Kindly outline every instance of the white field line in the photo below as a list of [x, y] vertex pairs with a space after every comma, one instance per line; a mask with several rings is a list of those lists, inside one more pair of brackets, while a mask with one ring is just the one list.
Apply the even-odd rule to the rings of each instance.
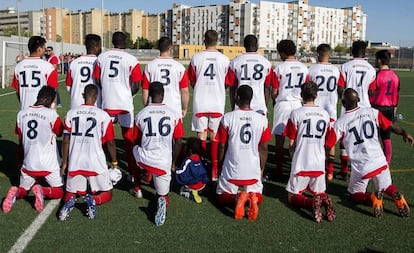
[[56, 199], [50, 201], [44, 209], [24, 232], [19, 238], [8, 252], [11, 253], [19, 253], [23, 252], [26, 247], [30, 242], [36, 234], [37, 232], [42, 226], [50, 215], [56, 206], [57, 207], [59, 204], [60, 200]]
[[3, 94], [1, 94], [0, 97], [7, 96], [7, 95], [16, 94], [16, 92], [12, 91], [14, 92], [10, 92]]

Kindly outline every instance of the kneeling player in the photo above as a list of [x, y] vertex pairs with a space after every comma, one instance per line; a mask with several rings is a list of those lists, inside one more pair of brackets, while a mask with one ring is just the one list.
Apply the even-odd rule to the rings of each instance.
[[159, 82], [154, 82], [150, 84], [149, 91], [150, 103], [138, 113], [135, 120], [138, 141], [138, 145], [134, 146], [133, 151], [134, 156], [139, 167], [147, 171], [148, 173], [153, 175], [154, 186], [158, 196], [157, 203], [157, 211], [155, 217], [155, 223], [158, 227], [164, 224], [166, 217], [166, 209], [168, 205], [168, 194], [170, 189], [171, 175], [171, 171], [181, 148], [181, 140], [184, 135], [184, 130], [180, 115], [179, 115], [167, 106], [162, 103], [164, 96], [164, 91], [163, 84]]
[[[342, 141], [351, 161], [351, 174], [348, 191], [351, 195], [351, 199], [357, 203], [364, 203], [372, 205], [372, 212], [375, 217], [380, 217], [383, 213], [383, 194], [384, 192], [393, 199], [401, 216], [407, 218], [410, 214], [410, 209], [404, 197], [400, 192], [396, 185], [392, 184], [391, 176], [389, 165], [383, 152], [379, 141], [378, 134], [379, 128], [384, 131], [388, 129], [397, 134], [403, 136], [403, 140], [413, 145], [414, 141], [413, 137], [403, 129], [397, 125], [393, 124], [383, 114], [377, 110], [369, 107], [358, 107], [359, 98], [358, 94], [353, 88], [347, 88], [344, 93], [342, 102], [346, 110], [344, 114], [335, 122], [334, 127], [335, 131], [328, 137], [327, 147], [333, 147], [337, 141], [342, 140]], [[372, 178], [376, 192], [372, 193], [366, 192], [367, 185]]]
[[[44, 203], [44, 197], [55, 199], [60, 199], [63, 195], [62, 183], [57, 154], [56, 135], [60, 136], [62, 133], [62, 123], [56, 111], [49, 108], [55, 99], [56, 93], [54, 89], [48, 86], [43, 86], [40, 90], [37, 96], [37, 100], [34, 105], [20, 111], [17, 116], [17, 132], [20, 143], [22, 143], [24, 151], [24, 157], [23, 164], [21, 168], [20, 187], [12, 186], [9, 190], [2, 204], [3, 212], [8, 213], [12, 208], [16, 199], [20, 199], [25, 197], [31, 189], [35, 197], [35, 209], [39, 212], [43, 211]], [[35, 182], [40, 179], [44, 179], [51, 187], [43, 187]]]
[[[317, 223], [321, 222], [323, 217], [321, 209], [322, 205], [326, 208], [326, 216], [329, 221], [333, 221], [336, 216], [330, 197], [325, 193], [326, 187], [324, 172], [325, 170], [325, 138], [326, 134], [330, 129], [329, 125], [330, 117], [327, 111], [314, 103], [317, 96], [318, 86], [313, 82], [307, 82], [301, 86], [301, 96], [303, 100], [303, 106], [293, 111], [291, 114], [284, 132], [284, 135], [290, 139], [289, 146], [289, 151], [292, 157], [293, 155], [290, 177], [286, 187], [288, 194], [288, 200], [292, 205], [313, 209], [314, 218]], [[308, 189], [312, 192], [313, 198], [306, 197], [302, 193]]]
[[[234, 111], [225, 114], [221, 121], [218, 133], [219, 151], [219, 159], [223, 164], [216, 191], [218, 202], [224, 205], [235, 205], [235, 219], [242, 219], [245, 215], [245, 204], [249, 202], [248, 218], [253, 221], [257, 219], [258, 213], [258, 206], [263, 200], [262, 192], [263, 186], [261, 180], [268, 153], [267, 144], [271, 139], [271, 134], [266, 116], [254, 111], [250, 107], [250, 103], [253, 96], [253, 91], [251, 87], [247, 85], [243, 85], [238, 88], [236, 98], [236, 103], [239, 108]], [[228, 145], [225, 157], [224, 152], [226, 141]], [[238, 190], [241, 186], [241, 191]]]
[[[115, 168], [117, 164], [116, 152], [116, 148], [114, 140], [114, 130], [110, 116], [104, 111], [94, 106], [98, 96], [98, 87], [92, 84], [88, 84], [85, 88], [83, 93], [85, 104], [72, 109], [67, 113], [64, 124], [65, 130], [63, 141], [63, 152], [62, 174], [68, 169], [68, 174], [66, 187], [65, 202], [59, 213], [59, 220], [63, 221], [67, 219], [75, 204], [77, 194], [82, 196], [87, 207], [87, 215], [90, 219], [94, 219], [96, 215], [96, 205], [102, 204], [108, 202], [112, 199], [111, 191], [113, 187], [111, 182], [104, 151], [102, 147], [105, 142], [112, 160], [112, 164]], [[87, 193], [87, 187], [88, 181], [92, 195]]]

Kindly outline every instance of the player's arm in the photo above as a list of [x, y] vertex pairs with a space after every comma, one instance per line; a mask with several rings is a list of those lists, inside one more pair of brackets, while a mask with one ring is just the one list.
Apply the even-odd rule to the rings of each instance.
[[268, 155], [268, 144], [267, 142], [263, 143], [261, 142], [259, 145], [259, 149], [260, 163], [261, 173], [261, 177], [263, 177], [263, 175], [267, 159]]
[[112, 161], [112, 167], [115, 168], [117, 167], [118, 163], [117, 161], [116, 144], [114, 140], [115, 136], [115, 133], [112, 121], [110, 119], [109, 122], [105, 132], [105, 134], [102, 139], [102, 142], [105, 143]]
[[139, 86], [143, 78], [141, 70], [140, 65], [141, 64], [137, 63], [132, 70], [130, 75], [131, 85], [131, 91], [132, 95], [135, 95], [139, 90]]
[[93, 74], [92, 74], [95, 84], [101, 89], [102, 89], [101, 80], [100, 81], [101, 70], [99, 62], [96, 61], [94, 65]]
[[182, 117], [184, 118], [186, 115], [188, 110], [189, 98], [190, 100], [189, 88], [187, 87], [185, 88], [180, 89], [181, 96], [182, 108]]
[[227, 137], [227, 132], [221, 121], [218, 131], [215, 139], [219, 142], [218, 151], [218, 156], [219, 166], [221, 169], [223, 162], [226, 149]]
[[62, 148], [62, 159], [61, 174], [64, 175], [66, 174], [67, 167], [68, 163], [68, 159], [70, 142], [70, 132], [65, 132], [64, 137], [63, 135]]
[[229, 95], [231, 107], [231, 110], [234, 110], [235, 108], [235, 104], [236, 96], [237, 86], [230, 86]]
[[182, 139], [184, 136], [184, 129], [181, 118], [179, 119], [174, 129], [173, 137], [173, 141], [172, 160], [171, 168], [173, 172], [175, 169], [175, 164], [180, 153], [182, 144]]
[[143, 106], [146, 106], [148, 103], [149, 94], [149, 90], [147, 89], [142, 89], [142, 96]]
[[406, 131], [401, 127], [395, 123], [393, 123], [385, 117], [382, 113], [378, 111], [378, 121], [379, 125], [382, 130], [386, 130], [389, 128], [394, 133], [403, 137], [403, 141], [407, 143], [407, 142], [411, 145], [413, 145], [414, 143], [414, 139], [411, 135], [411, 134]]

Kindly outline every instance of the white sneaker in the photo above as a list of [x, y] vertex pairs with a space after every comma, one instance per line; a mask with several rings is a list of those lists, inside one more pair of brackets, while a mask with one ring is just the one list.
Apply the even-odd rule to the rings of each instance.
[[136, 198], [143, 198], [143, 195], [141, 189], [137, 191], [136, 192], [133, 188], [129, 190], [129, 193]]
[[166, 199], [163, 197], [158, 197], [157, 206], [157, 211], [155, 217], [155, 224], [156, 226], [160, 226], [164, 224], [165, 223], [166, 215]]

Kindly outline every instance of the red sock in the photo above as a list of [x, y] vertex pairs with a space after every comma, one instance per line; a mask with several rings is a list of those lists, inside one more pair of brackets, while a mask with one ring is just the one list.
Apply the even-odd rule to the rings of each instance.
[[67, 192], [64, 196], [64, 202], [68, 201], [71, 197], [75, 197], [76, 199], [76, 194], [74, 193]]
[[217, 196], [217, 200], [220, 205], [227, 206], [233, 206], [236, 202], [236, 194], [232, 194], [225, 192], [221, 193], [223, 194], [218, 194]]
[[214, 140], [210, 142], [210, 151], [212, 166], [212, 170], [215, 171], [211, 174], [218, 176], [218, 141]]
[[16, 197], [17, 199], [21, 199], [27, 196], [28, 192], [29, 191], [27, 191], [22, 187], [18, 187], [18, 192]]
[[283, 167], [282, 169], [284, 158], [284, 151], [283, 147], [278, 147], [275, 149], [276, 167], [276, 176], [278, 176], [282, 175]]
[[334, 162], [332, 161], [328, 161], [326, 162], [327, 164], [327, 174], [333, 174], [334, 170]]
[[108, 191], [104, 191], [106, 192], [101, 192], [101, 193], [97, 195], [93, 195], [93, 197], [97, 205], [100, 205], [108, 202], [111, 201], [112, 197], [112, 193]]
[[387, 139], [383, 140], [383, 143], [384, 153], [386, 157], [386, 159], [388, 163], [389, 164], [390, 164], [392, 155], [392, 146], [391, 139]]
[[293, 194], [291, 198], [291, 204], [295, 206], [302, 207], [306, 208], [311, 209], [313, 204], [313, 199], [309, 197], [307, 197], [301, 194]]
[[202, 153], [204, 157], [206, 156], [207, 152], [207, 145], [206, 140], [201, 140], [201, 146], [203, 150]]
[[341, 164], [341, 173], [346, 174], [348, 173], [348, 163], [349, 157], [344, 155], [342, 155], [340, 156]]
[[260, 205], [263, 201], [263, 195], [260, 193], [255, 193], [255, 194], [258, 199], [258, 205]]
[[134, 142], [133, 128], [131, 128], [121, 127], [124, 140], [125, 158], [126, 159], [128, 163], [128, 167], [130, 172], [133, 173], [133, 170], [135, 170], [137, 166], [136, 163], [132, 150], [133, 150]]
[[371, 204], [371, 193], [367, 193], [359, 192], [351, 195], [351, 200], [355, 202], [355, 203], [362, 204]]
[[42, 187], [43, 193], [46, 198], [55, 199], [59, 199], [63, 197], [64, 193], [62, 187]]
[[394, 199], [394, 193], [399, 191], [398, 187], [392, 184], [390, 186], [389, 185], [385, 191], [386, 194]]

